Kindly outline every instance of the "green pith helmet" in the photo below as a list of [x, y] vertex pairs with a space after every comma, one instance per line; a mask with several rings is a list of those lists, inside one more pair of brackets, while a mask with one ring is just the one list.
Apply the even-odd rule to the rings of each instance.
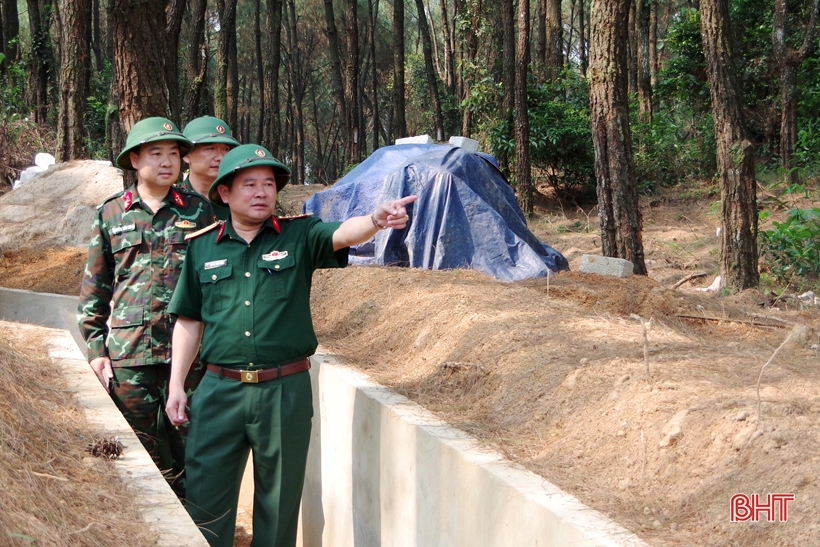
[[137, 122], [128, 133], [125, 147], [117, 157], [116, 165], [125, 170], [135, 170], [131, 163], [130, 153], [141, 145], [146, 143], [170, 140], [178, 142], [180, 157], [188, 153], [192, 146], [191, 142], [180, 132], [175, 124], [166, 118], [158, 117], [150, 117]]
[[218, 194], [217, 187], [221, 182], [225, 182], [227, 178], [232, 176], [242, 169], [260, 166], [272, 166], [276, 182], [277, 192], [286, 186], [290, 179], [290, 169], [273, 157], [269, 151], [260, 145], [252, 144], [244, 144], [236, 147], [224, 156], [220, 164], [218, 173], [209, 190], [208, 197], [213, 204], [225, 206], [226, 205]]
[[231, 131], [227, 123], [218, 118], [210, 116], [203, 116], [192, 120], [187, 124], [183, 130], [183, 135], [189, 139], [193, 145], [202, 144], [226, 144], [232, 148], [238, 146], [239, 142], [232, 136]]

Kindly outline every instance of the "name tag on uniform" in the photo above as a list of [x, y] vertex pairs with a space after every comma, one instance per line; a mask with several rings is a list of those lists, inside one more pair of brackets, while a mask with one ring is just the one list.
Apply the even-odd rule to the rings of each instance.
[[134, 223], [115, 226], [111, 228], [111, 234], [116, 235], [125, 232], [134, 231], [136, 227]]
[[203, 265], [205, 270], [226, 266], [228, 263], [227, 259], [222, 259], [220, 260], [216, 260], [207, 262]]
[[179, 221], [175, 222], [175, 227], [182, 229], [192, 229], [196, 227], [196, 223], [192, 222], [188, 220], [181, 220], [183, 221]]
[[268, 254], [262, 255], [262, 260], [267, 261], [273, 261], [280, 260], [288, 256], [288, 251], [273, 251]]

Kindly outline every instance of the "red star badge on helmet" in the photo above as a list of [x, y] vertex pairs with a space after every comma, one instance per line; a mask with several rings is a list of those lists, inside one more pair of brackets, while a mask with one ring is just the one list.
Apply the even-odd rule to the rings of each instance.
[[225, 132], [225, 128], [221, 125], [217, 125], [216, 127], [216, 131], [219, 133], [223, 133]]
[[173, 126], [169, 123], [165, 122], [163, 125], [164, 128], [169, 131], [173, 130]]
[[259, 157], [265, 157], [266, 154], [265, 154], [264, 150], [260, 149], [256, 149], [255, 152], [255, 154]]

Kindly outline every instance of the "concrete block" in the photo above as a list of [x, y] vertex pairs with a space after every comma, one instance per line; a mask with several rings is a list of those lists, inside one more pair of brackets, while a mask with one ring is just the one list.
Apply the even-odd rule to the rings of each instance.
[[581, 259], [579, 271], [583, 273], [592, 273], [623, 278], [632, 276], [634, 266], [630, 261], [623, 259], [583, 254]]
[[396, 138], [395, 145], [406, 144], [434, 144], [433, 140], [428, 134], [416, 136], [397, 139]]
[[450, 136], [449, 143], [454, 146], [460, 147], [466, 151], [466, 152], [475, 153], [478, 151], [478, 141], [466, 137], [460, 136]]

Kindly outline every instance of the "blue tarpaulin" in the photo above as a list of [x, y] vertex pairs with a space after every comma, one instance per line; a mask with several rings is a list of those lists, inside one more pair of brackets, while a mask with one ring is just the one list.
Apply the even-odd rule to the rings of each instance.
[[568, 262], [562, 254], [538, 240], [529, 229], [512, 190], [490, 155], [469, 153], [458, 147], [435, 144], [406, 144], [382, 147], [327, 190], [316, 193], [305, 202], [304, 211], [313, 213], [326, 221], [343, 221], [354, 216], [369, 215], [380, 202], [417, 194], [419, 200], [407, 206], [411, 219], [405, 230], [382, 230], [368, 242], [351, 248], [350, 263], [406, 266], [428, 269], [472, 268], [504, 281], [542, 277], [552, 272], [569, 269]]

